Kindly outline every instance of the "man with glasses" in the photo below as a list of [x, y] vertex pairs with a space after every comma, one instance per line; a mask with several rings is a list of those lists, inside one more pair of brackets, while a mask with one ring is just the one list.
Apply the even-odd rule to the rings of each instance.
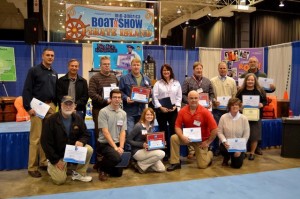
[[92, 147], [87, 144], [90, 138], [88, 131], [83, 119], [78, 115], [74, 113], [76, 106], [74, 98], [70, 96], [64, 96], [61, 101], [61, 110], [51, 116], [44, 122], [43, 127], [41, 140], [41, 144], [45, 152], [46, 156], [48, 160], [48, 172], [52, 179], [55, 184], [60, 185], [65, 183], [67, 178], [67, 162], [63, 161], [66, 145], [74, 145], [78, 147], [87, 147], [87, 152], [86, 159], [84, 164], [78, 164], [75, 170], [73, 171], [72, 180], [77, 180], [85, 182], [89, 182], [92, 180], [92, 176], [87, 176], [86, 174], [90, 161], [93, 151]]
[[110, 104], [104, 108], [99, 112], [98, 127], [99, 125], [99, 135], [97, 148], [97, 152], [103, 156], [101, 161], [99, 161], [97, 166], [99, 173], [99, 181], [105, 181], [108, 179], [108, 175], [115, 177], [120, 177], [123, 173], [123, 168], [114, 167], [122, 161], [121, 156], [124, 151], [125, 138], [126, 134], [125, 131], [127, 128], [127, 123], [126, 112], [120, 108], [120, 104], [122, 101], [121, 96], [122, 94], [120, 90], [115, 89], [110, 92]]
[[[193, 90], [188, 93], [188, 105], [183, 107], [179, 112], [176, 120], [175, 127], [175, 134], [171, 136], [171, 153], [170, 162], [171, 166], [167, 168], [167, 171], [173, 171], [177, 169], [181, 169], [180, 158], [180, 145], [189, 145], [193, 146], [195, 150], [195, 154], [198, 168], [204, 169], [208, 167], [212, 163], [213, 155], [212, 151], [208, 150], [210, 144], [212, 143], [216, 136], [218, 131], [217, 125], [211, 113], [205, 108], [198, 103], [199, 99], [199, 93]], [[191, 140], [183, 134], [183, 131], [182, 127], [187, 128], [201, 128], [201, 134], [202, 142], [191, 142]]]
[[89, 86], [88, 93], [89, 96], [92, 100], [92, 115], [95, 126], [95, 140], [97, 140], [99, 135], [98, 120], [99, 111], [103, 108], [110, 104], [111, 100], [112, 99], [105, 99], [104, 97], [103, 88], [106, 87], [115, 87], [118, 85], [118, 81], [115, 75], [111, 73], [111, 71], [110, 58], [106, 56], [102, 56], [100, 59], [100, 72], [92, 76], [89, 82]]

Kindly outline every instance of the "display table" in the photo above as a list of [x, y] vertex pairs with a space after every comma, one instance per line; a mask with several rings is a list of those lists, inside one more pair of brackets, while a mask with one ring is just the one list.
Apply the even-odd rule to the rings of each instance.
[[[28, 161], [29, 145], [29, 140], [30, 122], [8, 122], [4, 123], [0, 123], [0, 170], [10, 170], [23, 169], [27, 168]], [[86, 120], [86, 124], [91, 137], [89, 144], [94, 148], [96, 144], [94, 137], [94, 124], [92, 120]], [[95, 150], [90, 162], [95, 164]]]
[[275, 146], [281, 146], [282, 142], [282, 119], [262, 119], [262, 136], [261, 147], [264, 148]]

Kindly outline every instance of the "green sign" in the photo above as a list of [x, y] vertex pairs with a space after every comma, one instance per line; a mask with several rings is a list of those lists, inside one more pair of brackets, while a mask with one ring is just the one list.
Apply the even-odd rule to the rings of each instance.
[[12, 47], [4, 47], [0, 46], [0, 81], [16, 81], [16, 72], [15, 59], [14, 48]]

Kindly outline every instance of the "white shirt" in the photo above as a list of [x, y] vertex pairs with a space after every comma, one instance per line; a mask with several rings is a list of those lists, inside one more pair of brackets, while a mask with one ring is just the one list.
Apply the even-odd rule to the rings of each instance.
[[155, 108], [157, 108], [161, 107], [161, 104], [159, 103], [159, 99], [170, 97], [172, 104], [174, 104], [178, 107], [182, 106], [181, 105], [182, 97], [182, 90], [179, 81], [172, 79], [170, 81], [168, 85], [163, 79], [161, 79], [154, 84], [153, 91], [153, 97]]

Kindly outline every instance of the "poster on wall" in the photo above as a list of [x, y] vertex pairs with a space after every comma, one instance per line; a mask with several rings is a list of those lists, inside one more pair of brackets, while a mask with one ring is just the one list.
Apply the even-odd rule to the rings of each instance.
[[0, 81], [16, 81], [16, 70], [15, 59], [14, 48], [12, 47], [6, 47], [0, 46]]
[[70, 4], [66, 4], [66, 20], [65, 24], [66, 40], [94, 40], [117, 41], [135, 41], [139, 42], [146, 41], [154, 41], [154, 10], [146, 8], [137, 8], [105, 6]]
[[93, 59], [93, 69], [100, 69], [100, 61], [101, 57], [106, 56], [110, 58], [111, 64], [111, 70], [115, 72], [116, 76], [119, 77], [123, 75], [128, 73], [128, 69], [130, 69], [131, 61], [133, 58], [137, 58], [141, 60], [142, 63], [143, 59], [143, 48], [142, 44], [137, 43], [133, 44], [127, 43], [116, 43], [94, 42], [92, 43]]
[[221, 56], [222, 62], [223, 60], [226, 64], [227, 62], [228, 71], [228, 75], [236, 80], [238, 80], [238, 76], [239, 77], [250, 69], [248, 62], [249, 62], [249, 58], [253, 56], [257, 57], [258, 61], [259, 61], [258, 65], [259, 71], [264, 72], [264, 48], [239, 48], [237, 49], [222, 49]]

